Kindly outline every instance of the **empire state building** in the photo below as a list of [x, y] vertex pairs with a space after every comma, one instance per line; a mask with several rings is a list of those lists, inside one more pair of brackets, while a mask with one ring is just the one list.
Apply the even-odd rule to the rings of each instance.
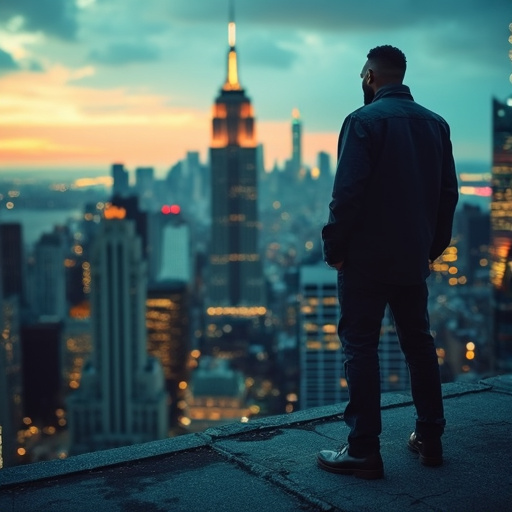
[[253, 108], [238, 80], [237, 55], [235, 48], [235, 24], [232, 20], [228, 26], [228, 36], [229, 48], [227, 60], [227, 76], [213, 107], [212, 136], [210, 151], [212, 202], [212, 235], [210, 255], [208, 306], [207, 312], [209, 316], [227, 316], [250, 317], [265, 315], [264, 287], [262, 265], [258, 247], [260, 224], [258, 220], [257, 199], [256, 135]]

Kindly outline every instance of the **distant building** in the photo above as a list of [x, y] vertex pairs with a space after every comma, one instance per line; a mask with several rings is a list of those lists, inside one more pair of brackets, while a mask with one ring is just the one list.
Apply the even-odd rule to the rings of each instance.
[[187, 401], [189, 417], [184, 417], [181, 423], [193, 432], [202, 431], [207, 428], [237, 421], [247, 421], [250, 414], [250, 408], [246, 405], [247, 393], [244, 375], [229, 366], [229, 361], [207, 357], [202, 357], [199, 363], [199, 367], [192, 373], [190, 388]]
[[22, 425], [23, 412], [22, 407], [22, 360], [20, 334], [19, 301], [17, 297], [3, 298], [0, 291], [0, 324], [2, 328], [2, 334], [0, 338], [0, 468], [16, 465], [21, 462], [22, 458], [18, 452], [18, 432]]
[[265, 314], [264, 278], [258, 244], [260, 225], [258, 218], [257, 143], [253, 108], [238, 80], [237, 57], [235, 46], [235, 23], [229, 22], [229, 44], [227, 78], [215, 102], [210, 153], [212, 195], [211, 199], [212, 217], [208, 296], [208, 315], [217, 317], [226, 315], [237, 316], [260, 316]]
[[188, 224], [180, 213], [181, 209], [178, 205], [165, 205], [159, 213], [151, 214], [148, 226], [149, 254], [149, 276], [150, 282], [171, 281], [177, 280], [190, 284], [192, 277], [191, 265], [190, 228]]
[[64, 397], [75, 390], [79, 388], [80, 383], [85, 362], [90, 358], [92, 351], [92, 326], [90, 318], [71, 318], [67, 319], [63, 326], [61, 358], [62, 388], [62, 394]]
[[326, 152], [322, 151], [318, 153], [317, 159], [317, 163], [319, 171], [319, 179], [328, 186], [332, 188], [333, 180], [334, 179], [332, 174], [331, 163], [331, 155]]
[[512, 109], [512, 97], [505, 104], [493, 99], [493, 156], [492, 179], [491, 222], [491, 240], [490, 247], [491, 269], [491, 281], [494, 291], [493, 309], [494, 313], [494, 329], [495, 357], [496, 369], [507, 371], [512, 371], [512, 273], [511, 268], [512, 258]]
[[337, 326], [339, 318], [339, 305], [337, 295], [336, 272], [328, 268], [323, 264], [318, 265], [303, 266], [300, 271], [300, 292], [299, 341], [300, 363], [300, 389], [299, 400], [301, 409], [338, 403], [346, 400], [348, 396], [347, 384], [344, 375], [343, 356], [339, 339], [337, 333]]
[[200, 163], [199, 152], [195, 151], [187, 151], [185, 160], [183, 162], [183, 178], [184, 182], [187, 186], [188, 192], [185, 196], [188, 200], [188, 197], [192, 202], [192, 207], [196, 204], [205, 200], [206, 185], [205, 181], [206, 179], [204, 166]]
[[190, 295], [187, 283], [180, 281], [170, 281], [166, 282], [154, 283], [149, 287], [146, 306], [147, 348], [149, 354], [159, 360], [162, 365], [169, 402], [168, 413], [170, 423], [175, 424], [178, 412], [177, 406], [179, 401], [184, 399], [184, 383], [188, 383], [189, 375], [188, 363], [190, 352]]
[[457, 214], [456, 221], [458, 228], [459, 239], [458, 244], [460, 248], [460, 263], [463, 274], [466, 278], [469, 285], [488, 284], [489, 278], [489, 266], [488, 262], [489, 250], [490, 228], [490, 215], [488, 211], [484, 211], [478, 206], [465, 203]]
[[141, 240], [136, 234], [134, 223], [124, 218], [125, 212], [119, 208], [113, 208], [105, 213], [107, 218], [101, 223], [99, 232], [91, 251], [91, 300], [93, 343], [93, 355], [83, 370], [79, 389], [69, 398], [69, 416], [71, 439], [71, 453], [80, 453], [160, 439], [167, 437], [168, 427], [163, 372], [159, 361], [147, 355], [146, 306], [146, 265], [142, 255]]
[[293, 174], [293, 178], [297, 180], [303, 177], [302, 174], [302, 123], [299, 111], [296, 107], [292, 113], [292, 122], [291, 126], [292, 142], [291, 170]]
[[148, 254], [148, 213], [144, 211], [140, 208], [140, 202], [137, 195], [123, 196], [112, 196], [112, 205], [125, 210], [126, 220], [133, 220], [135, 224], [136, 234], [140, 237], [142, 245], [143, 257], [146, 258]]
[[53, 233], [44, 233], [35, 245], [34, 252], [34, 261], [31, 276], [32, 280], [30, 297], [31, 308], [36, 318], [43, 322], [58, 322], [67, 317], [68, 307], [66, 296], [66, 271], [64, 263], [68, 250], [65, 235], [56, 229]]
[[124, 169], [124, 164], [120, 163], [113, 163], [111, 169], [113, 181], [112, 194], [114, 196], [125, 197], [130, 194], [129, 177], [128, 171]]
[[135, 190], [139, 200], [139, 204], [142, 211], [155, 211], [154, 178], [154, 171], [153, 167], [137, 167], [135, 173], [136, 180], [135, 183]]
[[201, 163], [199, 152], [195, 151], [187, 151], [185, 158], [172, 166], [166, 178], [162, 183], [163, 186], [161, 190], [157, 190], [157, 194], [163, 204], [171, 202], [178, 202], [182, 210], [188, 218], [196, 219], [203, 223], [209, 217], [210, 181], [210, 177], [208, 174], [209, 167]]
[[57, 410], [61, 409], [63, 404], [62, 389], [61, 356], [62, 322], [42, 322], [21, 326], [21, 343], [23, 378], [23, 406], [24, 416], [30, 420], [27, 425], [33, 424], [39, 427], [51, 426], [56, 427], [58, 423]]
[[19, 297], [21, 304], [24, 304], [24, 284], [23, 280], [24, 272], [24, 261], [23, 247], [22, 226], [18, 223], [0, 223], [0, 260], [2, 276], [2, 289], [4, 297], [11, 297], [15, 295]]

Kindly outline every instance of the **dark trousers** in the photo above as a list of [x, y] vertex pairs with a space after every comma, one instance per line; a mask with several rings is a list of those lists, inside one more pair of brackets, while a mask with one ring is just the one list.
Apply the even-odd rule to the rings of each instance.
[[379, 336], [386, 305], [390, 307], [394, 320], [401, 349], [405, 356], [410, 373], [411, 391], [417, 414], [415, 432], [424, 437], [438, 437], [442, 435], [445, 425], [438, 360], [433, 338], [431, 334], [427, 308], [428, 292], [426, 283], [406, 286], [380, 283], [349, 267], [338, 272], [338, 292], [341, 310], [338, 332], [345, 355], [345, 371], [349, 393], [349, 401], [344, 414], [344, 420], [351, 430], [348, 437], [349, 453], [354, 457], [364, 457], [379, 450], [379, 436], [381, 432], [380, 391], [380, 371], [378, 353]]

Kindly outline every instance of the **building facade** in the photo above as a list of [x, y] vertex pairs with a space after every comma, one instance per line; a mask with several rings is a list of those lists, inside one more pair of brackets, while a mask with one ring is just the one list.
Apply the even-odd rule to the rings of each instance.
[[512, 97], [505, 103], [493, 99], [493, 152], [492, 175], [491, 224], [490, 257], [491, 261], [491, 281], [494, 292], [493, 304], [494, 320], [494, 365], [497, 369], [509, 371], [512, 369], [512, 221]]
[[119, 217], [104, 219], [91, 251], [91, 303], [93, 343], [92, 359], [84, 366], [79, 389], [69, 398], [69, 417], [71, 437], [71, 453], [81, 453], [166, 438], [168, 426], [163, 372], [159, 362], [147, 354], [146, 309], [146, 265], [142, 256], [141, 239], [136, 235], [134, 222], [123, 218], [123, 210], [115, 207], [111, 213], [105, 212], [106, 217]]

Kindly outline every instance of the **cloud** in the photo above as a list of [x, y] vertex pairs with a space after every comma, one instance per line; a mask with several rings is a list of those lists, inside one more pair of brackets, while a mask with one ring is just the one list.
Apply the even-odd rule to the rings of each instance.
[[[427, 2], [418, 2], [414, 0], [389, 0], [379, 5], [372, 0], [361, 0], [354, 2], [339, 0], [317, 0], [313, 3], [309, 0], [261, 0], [257, 2], [237, 2], [235, 16], [236, 20], [244, 23], [286, 25], [304, 29], [311, 28], [327, 28], [340, 32], [368, 32], [377, 27], [386, 27], [391, 30], [401, 26], [421, 25], [446, 20], [459, 20], [463, 23], [470, 19], [482, 20], [482, 15], [493, 13], [499, 15], [507, 21], [510, 16], [510, 0], [464, 0], [463, 6], [458, 2], [448, 2], [444, 0], [431, 0]], [[216, 24], [220, 20], [227, 20], [228, 12], [228, 0], [224, 2], [225, 10], [220, 3], [209, 0], [198, 0], [194, 2], [187, 0], [176, 0], [168, 4], [167, 10], [173, 17], [187, 21], [200, 20], [213, 20]]]
[[[450, 49], [454, 53], [470, 60], [474, 54], [486, 56], [496, 55], [495, 47], [508, 38], [508, 25], [512, 20], [510, 0], [466, 0], [459, 2], [436, 0], [421, 3], [414, 0], [389, 0], [380, 4], [372, 0], [360, 0], [353, 2], [338, 0], [292, 0], [258, 0], [258, 2], [237, 2], [235, 18], [239, 26], [271, 26], [340, 36], [340, 38], [356, 35], [372, 35], [377, 31], [383, 35], [388, 34], [392, 36], [398, 31], [408, 31], [420, 28], [430, 32], [432, 48]], [[221, 7], [223, 2], [176, 0], [169, 4], [166, 10], [173, 20], [180, 20], [185, 23], [193, 22], [212, 23], [226, 22], [228, 15], [228, 0], [224, 1], [225, 9]]]
[[271, 37], [259, 35], [253, 35], [244, 39], [243, 44], [243, 60], [249, 64], [261, 65], [269, 67], [280, 68], [289, 68], [294, 63], [298, 56], [297, 53], [282, 46]]
[[9, 71], [19, 69], [19, 67], [16, 62], [9, 53], [6, 52], [1, 49], [0, 50], [0, 72], [7, 71]]
[[0, 76], [0, 88], [2, 95], [0, 106], [0, 132], [8, 134], [0, 143], [1, 161], [16, 165], [45, 165], [79, 163], [106, 165], [112, 161], [124, 161], [132, 165], [139, 165], [143, 162], [167, 166], [182, 157], [186, 148], [207, 148], [209, 131], [209, 113], [196, 109], [169, 105], [169, 97], [139, 90], [131, 91], [126, 88], [109, 88], [97, 89], [76, 85], [76, 79], [91, 74], [91, 68], [70, 69], [59, 66], [54, 66], [42, 73], [36, 74], [25, 71]]
[[115, 66], [120, 66], [136, 62], [148, 62], [158, 60], [159, 56], [159, 52], [156, 47], [148, 45], [129, 43], [112, 43], [104, 51], [94, 50], [92, 51], [89, 56], [92, 61], [97, 63]]
[[74, 70], [55, 65], [50, 69], [36, 75], [27, 71], [11, 74], [0, 78], [0, 87], [3, 101], [0, 105], [0, 125], [5, 126], [114, 126], [129, 125], [142, 127], [151, 124], [172, 127], [195, 127], [202, 126], [206, 119], [205, 114], [196, 110], [169, 106], [167, 96], [141, 91], [132, 92], [126, 88], [96, 89], [75, 85], [74, 82], [82, 77], [91, 75], [93, 70], [89, 67]]
[[2, 25], [7, 26], [16, 19], [19, 21], [16, 24], [18, 30], [22, 31], [35, 32], [41, 31], [49, 35], [57, 37], [66, 40], [74, 40], [77, 30], [77, 14], [78, 10], [74, 1], [68, 0], [2, 0], [0, 3], [0, 19], [4, 20]]

